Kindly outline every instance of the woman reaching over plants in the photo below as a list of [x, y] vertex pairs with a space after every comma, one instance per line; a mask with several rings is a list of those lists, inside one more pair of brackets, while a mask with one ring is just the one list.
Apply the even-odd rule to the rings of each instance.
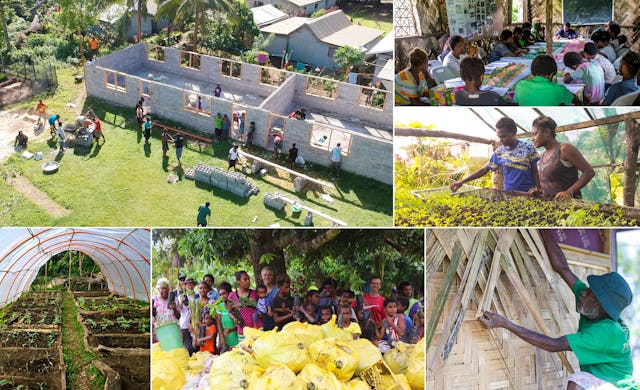
[[[542, 154], [539, 164], [539, 171], [541, 188], [530, 191], [530, 193], [541, 195], [544, 197], [555, 198], [556, 200], [570, 198], [582, 198], [580, 190], [595, 176], [594, 170], [575, 146], [568, 143], [561, 143], [556, 140], [556, 123], [552, 118], [545, 116], [540, 116], [533, 121], [532, 128], [533, 141], [537, 148], [544, 147], [546, 151]], [[583, 172], [580, 177], [578, 171]]]
[[228, 300], [230, 301], [233, 308], [231, 312], [235, 318], [239, 336], [243, 336], [243, 326], [260, 328], [260, 324], [254, 324], [253, 319], [253, 314], [256, 310], [256, 303], [258, 296], [256, 291], [250, 288], [250, 277], [246, 271], [243, 270], [236, 273], [236, 282], [238, 286], [237, 289], [228, 295]]

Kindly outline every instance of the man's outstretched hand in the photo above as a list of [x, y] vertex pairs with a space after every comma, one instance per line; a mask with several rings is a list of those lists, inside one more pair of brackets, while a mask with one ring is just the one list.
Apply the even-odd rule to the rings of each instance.
[[481, 323], [488, 328], [504, 327], [507, 321], [505, 318], [498, 314], [489, 311], [485, 311], [482, 317], [478, 318]]

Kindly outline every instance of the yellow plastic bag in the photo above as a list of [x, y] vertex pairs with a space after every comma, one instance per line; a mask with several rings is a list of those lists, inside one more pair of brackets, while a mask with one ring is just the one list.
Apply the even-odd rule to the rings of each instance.
[[151, 379], [152, 389], [155, 390], [169, 390], [178, 389], [185, 385], [186, 381], [183, 366], [186, 367], [186, 362], [188, 359], [188, 353], [185, 349], [187, 356], [183, 363], [181, 354], [174, 352], [181, 349], [176, 349], [168, 352], [160, 351], [154, 352], [152, 355], [153, 374]]
[[244, 327], [243, 330], [244, 339], [243, 340], [239, 345], [241, 347], [246, 347], [251, 350], [253, 348], [253, 344], [255, 340], [262, 336], [264, 333], [262, 330], [248, 327]]
[[313, 362], [322, 368], [332, 373], [341, 381], [346, 381], [352, 378], [358, 366], [358, 357], [354, 349], [345, 342], [335, 339], [325, 339], [313, 343], [309, 348], [309, 356]]
[[394, 374], [402, 374], [406, 373], [407, 368], [409, 364], [410, 355], [414, 348], [414, 345], [401, 342], [398, 342], [395, 347], [385, 353], [383, 358], [387, 364]]
[[408, 365], [406, 376], [411, 388], [415, 390], [420, 390], [424, 389], [425, 375], [425, 340], [423, 337], [415, 346], [413, 351], [410, 356], [409, 367]]
[[342, 389], [345, 390], [371, 390], [371, 389], [368, 384], [360, 379], [354, 379], [346, 383], [343, 382]]
[[396, 376], [395, 374], [396, 380], [397, 382], [401, 384], [402, 390], [411, 390], [411, 386], [409, 384], [407, 379], [405, 375], [401, 374], [397, 374]]
[[258, 366], [252, 355], [240, 349], [235, 349], [221, 355], [212, 363], [210, 371], [210, 388], [218, 390], [240, 390], [247, 389], [253, 369]]
[[322, 330], [325, 339], [332, 338], [344, 341], [348, 341], [353, 340], [353, 334], [338, 327], [336, 323], [336, 315], [332, 315], [332, 318], [326, 323], [321, 325], [320, 327]]
[[248, 390], [278, 390], [287, 389], [293, 387], [296, 377], [293, 371], [287, 367], [287, 365], [280, 363], [275, 363], [264, 370], [260, 367], [255, 368], [252, 373], [249, 385]]
[[193, 373], [197, 374], [199, 372], [204, 368], [204, 364], [206, 360], [213, 356], [210, 352], [206, 351], [202, 352], [198, 352], [194, 354], [189, 358], [188, 363], [188, 370]]
[[322, 368], [315, 364], [311, 363], [306, 365], [298, 375], [296, 382], [303, 385], [302, 389], [325, 390], [337, 390], [341, 389], [341, 384], [334, 374]]
[[302, 342], [307, 348], [315, 342], [324, 338], [321, 326], [294, 321], [285, 325], [281, 330], [281, 334], [292, 334], [299, 338]]
[[258, 364], [265, 369], [275, 363], [282, 363], [288, 366], [294, 373], [298, 373], [309, 361], [307, 349], [300, 339], [291, 333], [279, 333], [274, 330], [265, 332], [253, 344], [253, 353]]
[[370, 341], [366, 339], [359, 339], [355, 340], [351, 340], [345, 343], [352, 348], [358, 357], [358, 367], [355, 374], [358, 375], [364, 370], [369, 367], [373, 365], [382, 359], [382, 355], [379, 349]]

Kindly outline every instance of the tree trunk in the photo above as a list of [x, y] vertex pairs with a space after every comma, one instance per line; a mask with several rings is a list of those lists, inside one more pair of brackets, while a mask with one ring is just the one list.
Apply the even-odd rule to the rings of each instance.
[[625, 119], [626, 152], [624, 166], [624, 177], [623, 200], [623, 204], [626, 206], [634, 207], [635, 203], [635, 196], [637, 181], [638, 156], [640, 145], [640, 130], [633, 119]]
[[10, 52], [11, 50], [11, 44], [9, 36], [8, 31], [7, 21], [5, 15], [5, 7], [4, 0], [0, 0], [0, 19], [2, 20], [3, 34], [7, 51]]
[[143, 0], [138, 0], [137, 13], [137, 31], [138, 43], [141, 42], [142, 37], [141, 32], [141, 1]]
[[261, 257], [266, 254], [274, 255], [268, 265], [273, 267], [276, 279], [281, 275], [286, 273], [284, 252], [283, 248], [276, 245], [273, 235], [272, 236], [273, 230], [265, 229], [256, 229], [247, 231], [249, 239], [250, 249], [250, 257], [253, 268], [255, 281], [259, 281], [261, 268], [266, 265], [260, 262]]
[[197, 47], [197, 39], [199, 19], [199, 12], [198, 1], [196, 0], [195, 5], [195, 20], [194, 24], [193, 45], [193, 49], [191, 49], [195, 52], [198, 52]]

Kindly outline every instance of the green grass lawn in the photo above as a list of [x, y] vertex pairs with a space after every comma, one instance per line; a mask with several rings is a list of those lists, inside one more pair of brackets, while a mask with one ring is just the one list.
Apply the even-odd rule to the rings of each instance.
[[[305, 214], [293, 217], [288, 206], [282, 213], [263, 206], [263, 194], [276, 192], [285, 193], [291, 198], [300, 197], [304, 204], [346, 222], [350, 226], [390, 226], [392, 222], [392, 186], [382, 184], [366, 178], [346, 173], [335, 183], [337, 188], [330, 193], [335, 203], [328, 203], [321, 198], [322, 193], [311, 190], [304, 195], [294, 193], [293, 182], [287, 177], [274, 177], [271, 172], [263, 178], [250, 175], [249, 179], [260, 188], [259, 194], [246, 199], [216, 188], [183, 178], [176, 184], [167, 183], [168, 173], [184, 174], [178, 167], [174, 150], [170, 150], [168, 162], [163, 160], [159, 135], [155, 130], [150, 147], [146, 147], [141, 133], [137, 131], [132, 109], [111, 106], [102, 101], [89, 99], [81, 104], [83, 113], [90, 106], [101, 119], [106, 141], [98, 146], [94, 143], [90, 150], [83, 152], [79, 149], [68, 148], [64, 155], [58, 155], [54, 140], [30, 143], [30, 152], [43, 151], [44, 161], [25, 160], [16, 155], [0, 166], [0, 226], [195, 226], [198, 205], [211, 201], [212, 216], [210, 226], [268, 226], [278, 222], [281, 226], [298, 226], [303, 225]], [[27, 199], [7, 182], [6, 178], [18, 172], [59, 204], [72, 212], [65, 217], [55, 218], [40, 206]], [[45, 101], [54, 112], [60, 113], [65, 124], [75, 119], [76, 109], [65, 107], [66, 102], [73, 101], [83, 86], [73, 85], [72, 70], [67, 70], [58, 73], [60, 84], [54, 96], [45, 96]], [[186, 145], [182, 160], [185, 169], [199, 163], [226, 168], [229, 143], [218, 143], [199, 151], [197, 146]], [[55, 159], [60, 161], [59, 172], [49, 175], [42, 174], [41, 162]], [[322, 180], [329, 180], [326, 167], [310, 167], [305, 173]], [[331, 226], [330, 221], [314, 215], [314, 226]], [[254, 149], [254, 153], [271, 159], [273, 153]], [[34, 107], [37, 97], [16, 107]]]
[[374, 4], [361, 3], [357, 2], [351, 2], [342, 5], [343, 12], [349, 17], [353, 19], [354, 24], [360, 23], [362, 26], [379, 29], [387, 33], [391, 32], [393, 27], [393, 20], [391, 7], [386, 5], [378, 6]]

